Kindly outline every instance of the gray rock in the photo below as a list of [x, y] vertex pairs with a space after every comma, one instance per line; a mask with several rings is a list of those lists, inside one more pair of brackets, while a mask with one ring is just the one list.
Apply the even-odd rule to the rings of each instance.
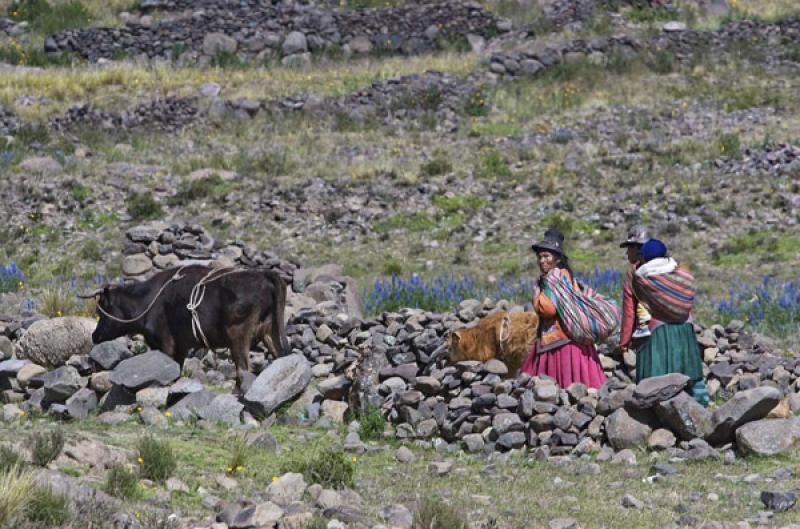
[[717, 409], [712, 415], [712, 432], [708, 439], [712, 444], [722, 444], [732, 441], [736, 430], [740, 426], [748, 422], [764, 418], [779, 402], [782, 396], [778, 389], [768, 386], [764, 386], [739, 392]]
[[514, 413], [499, 413], [493, 418], [492, 423], [493, 428], [501, 435], [510, 431], [523, 431], [524, 425], [518, 415]]
[[295, 501], [300, 501], [307, 487], [306, 483], [302, 474], [296, 473], [288, 473], [281, 476], [267, 487], [266, 493], [268, 499], [278, 505], [285, 506]]
[[675, 446], [676, 441], [676, 437], [671, 431], [664, 429], [657, 429], [648, 437], [648, 447], [653, 450], [666, 450]]
[[122, 264], [122, 271], [127, 276], [139, 276], [144, 274], [151, 270], [154, 266], [151, 260], [145, 254], [141, 253], [140, 254], [128, 255], [124, 257]]
[[379, 512], [379, 517], [391, 527], [397, 529], [410, 529], [413, 527], [414, 519], [413, 515], [408, 508], [401, 504], [397, 504], [386, 507]]
[[736, 429], [736, 445], [743, 454], [750, 455], [771, 456], [789, 452], [800, 443], [800, 419], [766, 419], [748, 423]]
[[82, 386], [81, 378], [77, 370], [70, 366], [64, 366], [48, 373], [43, 376], [45, 395], [45, 400], [49, 402], [54, 402], [58, 403], [63, 402], [77, 392]]
[[339, 400], [345, 396], [351, 384], [350, 380], [345, 375], [340, 375], [338, 376], [330, 377], [319, 383], [318, 388], [319, 393], [321, 393], [325, 399]]
[[466, 434], [462, 439], [463, 446], [466, 451], [470, 453], [476, 453], [480, 452], [484, 449], [485, 443], [482, 434]]
[[549, 529], [577, 529], [579, 528], [578, 524], [576, 520], [572, 518], [559, 518], [548, 521], [548, 525]]
[[121, 338], [101, 343], [94, 346], [88, 356], [99, 366], [104, 370], [111, 370], [121, 361], [131, 357], [132, 354], [128, 347], [126, 338]]
[[395, 453], [395, 457], [400, 463], [409, 464], [413, 463], [416, 459], [416, 457], [412, 451], [404, 446], [399, 447]]
[[623, 507], [627, 508], [640, 509], [644, 507], [644, 503], [639, 500], [630, 494], [626, 494], [623, 498], [621, 503]]
[[258, 417], [266, 417], [281, 404], [302, 392], [311, 380], [311, 367], [303, 355], [293, 354], [277, 359], [261, 372], [245, 395], [243, 399], [249, 410]]
[[661, 422], [675, 433], [681, 440], [689, 440], [695, 438], [704, 438], [711, 433], [711, 413], [685, 392], [682, 391], [669, 400], [658, 403], [655, 408], [656, 414]]
[[790, 492], [781, 492], [761, 491], [760, 498], [762, 502], [770, 511], [777, 512], [785, 512], [791, 509], [797, 502], [797, 494]]
[[198, 417], [200, 410], [208, 406], [216, 396], [216, 394], [205, 389], [198, 392], [192, 393], [182, 399], [168, 409], [172, 417], [179, 420], [188, 420], [193, 417]]
[[66, 406], [68, 415], [75, 419], [83, 419], [87, 417], [90, 412], [97, 408], [98, 402], [97, 396], [95, 392], [87, 388], [82, 388], [66, 400]]
[[639, 422], [633, 419], [624, 408], [620, 408], [613, 413], [607, 418], [605, 423], [607, 436], [610, 444], [617, 450], [628, 448], [634, 448], [645, 445], [652, 430], [648, 425]]
[[17, 343], [15, 349], [15, 354], [17, 358], [30, 360], [35, 363], [48, 368], [62, 367], [72, 355], [87, 355], [91, 350], [93, 345], [91, 336], [96, 326], [96, 321], [90, 318], [70, 317], [40, 320], [33, 323]]
[[284, 55], [291, 55], [299, 53], [304, 53], [308, 51], [308, 46], [306, 37], [302, 32], [296, 31], [291, 31], [287, 36], [282, 45], [282, 51]]
[[689, 381], [689, 377], [685, 375], [676, 373], [644, 379], [637, 384], [630, 399], [631, 404], [638, 408], [643, 409], [651, 408], [658, 403], [672, 398], [680, 393], [686, 386]]
[[168, 419], [156, 408], [149, 406], [144, 408], [139, 412], [139, 417], [144, 424], [150, 426], [163, 429], [168, 427]]
[[162, 352], [153, 350], [127, 359], [119, 363], [112, 373], [111, 378], [112, 383], [132, 391], [137, 391], [148, 386], [168, 386], [180, 377], [180, 369], [177, 363]]
[[199, 410], [199, 417], [208, 421], [215, 422], [222, 422], [233, 426], [241, 423], [241, 413], [244, 407], [235, 396], [227, 394], [216, 396], [208, 405]]
[[222, 33], [207, 33], [203, 39], [203, 53], [212, 57], [221, 53], [236, 53], [238, 46], [237, 40]]

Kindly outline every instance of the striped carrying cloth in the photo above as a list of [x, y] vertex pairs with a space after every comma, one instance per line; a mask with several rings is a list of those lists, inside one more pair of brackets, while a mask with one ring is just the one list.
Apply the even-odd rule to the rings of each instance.
[[[648, 307], [653, 317], [661, 321], [669, 323], [684, 323], [689, 319], [694, 302], [696, 292], [694, 276], [684, 266], [679, 266], [669, 257], [648, 262], [637, 270], [632, 279], [632, 288], [635, 296]], [[657, 264], [653, 261], [664, 261]]]
[[588, 287], [572, 281], [568, 274], [548, 273], [545, 277], [545, 292], [555, 305], [564, 331], [574, 342], [581, 344], [592, 344], [604, 341], [615, 331], [620, 322], [620, 313], [615, 303], [605, 298]]

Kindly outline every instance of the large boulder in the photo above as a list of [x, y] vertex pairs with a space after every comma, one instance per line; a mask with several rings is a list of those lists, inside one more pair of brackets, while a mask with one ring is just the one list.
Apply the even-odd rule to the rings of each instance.
[[90, 318], [74, 317], [63, 317], [54, 319], [40, 320], [32, 324], [18, 342], [15, 351], [17, 358], [23, 358], [48, 368], [62, 367], [72, 355], [87, 355], [93, 347], [92, 334], [96, 326], [96, 321]]
[[648, 438], [652, 431], [649, 426], [633, 419], [624, 408], [619, 408], [606, 419], [606, 432], [609, 442], [615, 450], [620, 450], [628, 448], [634, 448], [646, 445]]
[[661, 402], [668, 400], [679, 394], [686, 386], [689, 381], [689, 377], [682, 374], [675, 373], [666, 375], [644, 379], [637, 384], [630, 399], [630, 404], [638, 408], [643, 409], [650, 408]]
[[297, 354], [292, 354], [277, 359], [258, 375], [243, 398], [245, 404], [255, 416], [266, 417], [280, 405], [303, 391], [310, 381], [312, 376], [311, 368], [304, 356]]
[[104, 370], [111, 370], [121, 361], [131, 357], [132, 353], [128, 347], [126, 338], [121, 338], [113, 340], [95, 345], [89, 353], [90, 358], [99, 366]]
[[737, 428], [746, 423], [764, 418], [781, 401], [782, 395], [778, 389], [770, 386], [762, 386], [748, 390], [738, 392], [729, 400], [717, 409], [712, 416], [712, 432], [708, 439], [711, 444], [722, 444], [732, 441]]
[[205, 35], [203, 39], [203, 52], [209, 56], [214, 56], [223, 53], [236, 53], [238, 46], [238, 42], [234, 38], [222, 33], [214, 32]]
[[78, 372], [74, 367], [68, 366], [63, 366], [48, 373], [43, 376], [43, 383], [45, 400], [52, 403], [58, 403], [63, 402], [69, 398], [74, 394], [82, 387], [81, 378]]
[[119, 363], [112, 373], [111, 378], [112, 383], [135, 392], [143, 388], [151, 386], [167, 386], [179, 378], [181, 370], [175, 361], [160, 351], [153, 350], [127, 359]]
[[742, 453], [747, 455], [772, 456], [789, 452], [800, 443], [800, 419], [765, 419], [748, 423], [738, 428], [735, 435], [737, 446]]
[[681, 439], [686, 441], [696, 438], [705, 438], [711, 431], [711, 413], [685, 392], [682, 391], [667, 401], [658, 403], [655, 408], [655, 412], [660, 421]]

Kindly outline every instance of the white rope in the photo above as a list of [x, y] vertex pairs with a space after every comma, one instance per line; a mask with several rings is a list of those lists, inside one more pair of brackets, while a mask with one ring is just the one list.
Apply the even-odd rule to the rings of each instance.
[[[191, 315], [192, 332], [195, 339], [202, 342], [208, 350], [213, 350], [209, 343], [205, 334], [202, 329], [201, 323], [199, 318], [198, 309], [202, 302], [205, 294], [207, 285], [225, 276], [244, 271], [243, 269], [223, 268], [213, 269], [196, 284], [195, 284], [190, 293], [189, 302], [186, 306]], [[214, 276], [215, 272], [219, 274]]]
[[114, 321], [121, 323], [132, 323], [140, 319], [151, 310], [157, 300], [168, 285], [174, 281], [181, 280], [184, 276], [180, 275], [185, 266], [177, 270], [170, 279], [163, 284], [147, 307], [137, 316], [133, 318], [127, 319], [120, 318], [113, 315], [106, 311], [98, 302], [96, 306], [99, 311], [106, 316]]

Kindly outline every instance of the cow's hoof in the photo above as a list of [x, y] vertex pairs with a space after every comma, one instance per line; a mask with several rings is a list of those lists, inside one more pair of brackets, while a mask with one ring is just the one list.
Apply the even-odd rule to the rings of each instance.
[[238, 384], [237, 391], [240, 395], [244, 395], [250, 388], [252, 384], [256, 377], [249, 371], [242, 374], [240, 383]]

